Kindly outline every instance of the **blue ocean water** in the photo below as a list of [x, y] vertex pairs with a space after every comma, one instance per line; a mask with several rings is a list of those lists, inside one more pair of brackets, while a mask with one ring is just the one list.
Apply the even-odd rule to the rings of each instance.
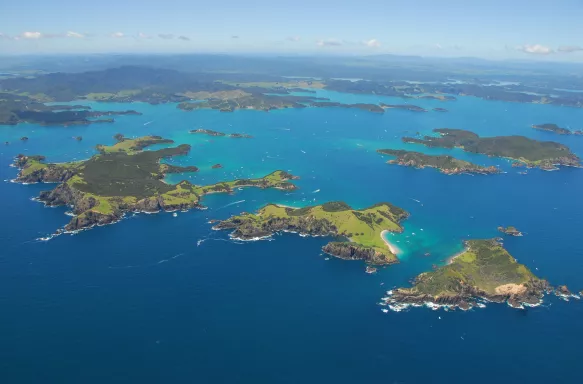
[[[505, 160], [439, 149], [430, 152], [447, 153], [485, 165], [498, 164], [508, 173], [490, 176], [445, 176], [434, 170], [417, 170], [385, 164], [386, 158], [374, 152], [379, 148], [425, 148], [401, 143], [402, 135], [428, 134], [434, 127], [466, 128], [482, 135], [519, 134], [542, 140], [561, 141], [583, 156], [583, 137], [555, 135], [531, 129], [530, 124], [550, 122], [581, 129], [583, 110], [552, 106], [503, 103], [463, 97], [454, 102], [415, 100], [416, 106], [448, 108], [448, 113], [391, 110], [382, 115], [362, 111], [322, 108], [260, 112], [179, 111], [174, 105], [92, 103], [95, 109], [139, 109], [143, 116], [119, 116], [114, 124], [64, 128], [27, 125], [0, 127], [0, 142], [10, 141], [10, 145], [0, 147], [0, 180], [13, 179], [17, 170], [8, 166], [17, 153], [45, 154], [49, 161], [66, 161], [90, 157], [97, 143], [112, 143], [115, 132], [131, 136], [158, 134], [192, 146], [192, 152], [171, 162], [200, 166], [200, 173], [169, 176], [169, 183], [186, 179], [199, 184], [241, 177], [258, 177], [280, 168], [300, 176], [297, 193], [248, 189], [229, 195], [209, 195], [202, 201], [209, 209], [177, 214], [136, 215], [113, 225], [43, 242], [35, 241], [67, 223], [66, 208], [46, 208], [30, 199], [51, 186], [0, 183], [0, 379], [4, 382], [102, 383], [107, 382], [312, 382], [365, 383], [472, 382], [578, 382], [583, 308], [580, 302], [565, 302], [548, 296], [543, 306], [522, 311], [491, 303], [485, 309], [449, 312], [420, 309], [383, 313], [378, 303], [390, 287], [408, 285], [411, 278], [459, 251], [464, 239], [498, 236], [497, 225], [514, 225], [527, 234], [523, 237], [505, 239], [505, 246], [517, 259], [554, 284], [566, 284], [575, 291], [583, 288], [583, 244], [579, 241], [583, 220], [583, 170], [567, 168], [554, 172], [531, 170], [522, 176]], [[410, 211], [403, 234], [388, 236], [402, 250], [401, 263], [367, 276], [363, 263], [327, 258], [320, 249], [328, 239], [278, 235], [271, 241], [232, 243], [225, 232], [212, 231], [208, 219], [220, 219], [273, 202], [301, 206], [341, 199], [358, 208], [387, 200]], [[317, 91], [317, 95], [344, 102], [406, 102], [395, 98]], [[230, 139], [188, 134], [188, 130], [201, 127], [226, 132], [245, 132], [254, 139]], [[218, 162], [225, 168], [210, 169]], [[81, 143], [71, 137], [82, 135]]]

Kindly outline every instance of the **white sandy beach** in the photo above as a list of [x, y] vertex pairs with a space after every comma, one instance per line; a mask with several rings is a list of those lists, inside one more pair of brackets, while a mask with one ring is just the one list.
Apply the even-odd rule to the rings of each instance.
[[402, 253], [402, 250], [393, 244], [392, 244], [387, 240], [385, 236], [389, 231], [385, 230], [383, 231], [382, 231], [380, 236], [390, 250], [393, 254], [398, 255]]

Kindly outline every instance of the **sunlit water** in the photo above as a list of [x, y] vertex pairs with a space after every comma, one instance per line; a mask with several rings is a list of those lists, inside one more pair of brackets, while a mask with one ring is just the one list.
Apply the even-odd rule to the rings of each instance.
[[[383, 313], [378, 303], [390, 287], [408, 285], [410, 279], [462, 249], [462, 239], [497, 237], [497, 225], [514, 225], [527, 234], [523, 237], [505, 239], [505, 246], [517, 259], [554, 284], [566, 284], [573, 289], [583, 289], [583, 244], [579, 241], [583, 220], [583, 170], [566, 168], [556, 172], [533, 170], [522, 176], [505, 160], [433, 148], [430, 153], [448, 153], [484, 165], [498, 165], [508, 173], [488, 176], [445, 176], [434, 170], [417, 170], [387, 164], [376, 148], [408, 148], [428, 152], [427, 148], [401, 143], [401, 136], [430, 133], [433, 128], [464, 128], [485, 136], [519, 134], [542, 140], [561, 141], [583, 156], [583, 137], [558, 135], [534, 130], [529, 125], [550, 122], [576, 129], [582, 128], [583, 110], [551, 106], [503, 103], [463, 97], [453, 102], [414, 100], [318, 91], [317, 96], [348, 103], [365, 102], [412, 103], [426, 108], [445, 107], [449, 113], [390, 110], [384, 114], [329, 108], [256, 112], [181, 111], [172, 105], [91, 103], [95, 109], [114, 110], [137, 109], [143, 116], [119, 116], [115, 123], [82, 127], [43, 127], [26, 124], [0, 127], [0, 141], [11, 143], [0, 148], [0, 179], [14, 179], [17, 170], [8, 166], [17, 153], [42, 154], [54, 162], [88, 158], [98, 143], [110, 144], [118, 131], [129, 137], [155, 134], [193, 145], [190, 154], [172, 159], [173, 164], [200, 166], [199, 173], [168, 176], [169, 183], [186, 179], [198, 185], [244, 177], [259, 177], [281, 168], [301, 177], [296, 192], [246, 189], [233, 195], [209, 195], [202, 201], [209, 209], [177, 214], [135, 215], [120, 223], [45, 242], [35, 241], [67, 223], [66, 208], [47, 208], [29, 199], [51, 186], [0, 183], [2, 221], [0, 225], [0, 372], [4, 382], [102, 383], [107, 382], [448, 382], [470, 377], [473, 382], [490, 382], [496, 379], [539, 382], [576, 382], [583, 333], [579, 320], [583, 314], [581, 303], [547, 298], [544, 305], [524, 312], [493, 304], [467, 312], [448, 312], [423, 309]], [[269, 202], [300, 206], [340, 199], [359, 209], [386, 200], [410, 211], [404, 233], [387, 236], [401, 251], [399, 264], [365, 275], [363, 263], [328, 258], [320, 249], [328, 239], [278, 235], [271, 241], [240, 243], [230, 241], [226, 232], [212, 231], [208, 221], [256, 209]], [[249, 133], [253, 140], [188, 134], [189, 130], [200, 127], [230, 133]], [[210, 169], [217, 162], [225, 168]]]

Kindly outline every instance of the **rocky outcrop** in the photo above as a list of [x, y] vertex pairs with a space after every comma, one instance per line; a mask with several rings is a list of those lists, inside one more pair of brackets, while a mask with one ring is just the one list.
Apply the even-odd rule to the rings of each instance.
[[249, 214], [240, 216], [221, 222], [212, 228], [217, 230], [226, 229], [235, 229], [231, 235], [234, 238], [245, 240], [269, 236], [277, 232], [285, 231], [290, 232], [295, 232], [306, 235], [317, 236], [338, 235], [336, 226], [324, 219], [317, 219], [311, 216], [299, 218], [296, 224], [287, 218], [282, 218], [274, 217], [264, 221], [259, 225], [251, 218], [254, 216]]
[[499, 226], [497, 229], [498, 231], [503, 233], [507, 235], [514, 236], [518, 236], [516, 237], [523, 236], [523, 235], [521, 232], [514, 227], [512, 226], [505, 227]]
[[[546, 280], [538, 279], [532, 279], [523, 284], [519, 293], [510, 293], [490, 294], [474, 286], [467, 284], [459, 284], [455, 287], [451, 287], [453, 292], [446, 294], [434, 295], [418, 293], [415, 288], [398, 288], [388, 292], [388, 296], [384, 299], [386, 304], [414, 304], [421, 305], [429, 303], [439, 305], [468, 309], [474, 307], [479, 299], [499, 303], [507, 302], [511, 307], [520, 308], [524, 305], [538, 305], [545, 293], [550, 293], [552, 288]], [[425, 278], [426, 274], [422, 274], [416, 278], [415, 284]]]
[[220, 164], [216, 164], [211, 167], [213, 169], [219, 169], [224, 167]]
[[114, 223], [120, 220], [124, 215], [120, 212], [114, 212], [110, 214], [106, 214], [96, 211], [89, 210], [80, 215], [74, 217], [65, 227], [65, 231], [72, 232], [90, 228], [97, 225], [105, 225]]
[[20, 154], [14, 159], [14, 165], [21, 170], [20, 171], [16, 181], [23, 183], [36, 183], [43, 182], [50, 183], [63, 182], [67, 180], [75, 174], [75, 169], [76, 168], [58, 164], [45, 164], [41, 162], [45, 160], [45, 156], [28, 156]]
[[349, 242], [330, 242], [321, 249], [326, 253], [339, 258], [347, 260], [363, 260], [368, 263], [378, 265], [399, 263], [394, 257], [387, 257], [387, 253], [373, 247], [369, 247]]

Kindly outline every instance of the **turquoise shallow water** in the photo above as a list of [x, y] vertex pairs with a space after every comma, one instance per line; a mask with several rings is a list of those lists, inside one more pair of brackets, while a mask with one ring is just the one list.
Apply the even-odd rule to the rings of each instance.
[[[583, 137], [565, 137], [531, 129], [530, 124], [552, 122], [578, 130], [583, 110], [539, 105], [513, 104], [461, 97], [454, 103], [415, 99], [414, 104], [428, 108], [445, 107], [448, 113], [391, 110], [383, 115], [343, 109], [316, 109], [223, 113], [212, 111], [182, 112], [174, 105], [122, 104], [91, 104], [95, 109], [140, 110], [144, 116], [119, 116], [114, 124], [64, 128], [27, 125], [0, 128], [0, 140], [12, 143], [0, 148], [0, 179], [13, 179], [17, 170], [8, 166], [16, 153], [43, 153], [53, 162], [90, 157], [97, 143], [112, 143], [115, 132], [131, 136], [158, 134], [193, 146], [190, 155], [172, 159], [173, 164], [198, 165], [201, 172], [168, 177], [169, 183], [187, 179], [197, 184], [242, 177], [258, 177], [280, 168], [300, 176], [297, 193], [247, 189], [232, 195], [205, 196], [206, 210], [172, 214], [137, 215], [117, 224], [46, 242], [34, 241], [68, 222], [64, 208], [47, 209], [29, 199], [48, 186], [0, 183], [2, 218], [0, 236], [0, 293], [1, 317], [0, 376], [3, 382], [319, 382], [449, 382], [471, 377], [473, 381], [577, 382], [582, 332], [578, 320], [583, 313], [581, 303], [547, 299], [544, 306], [519, 312], [498, 304], [465, 313], [419, 309], [383, 314], [377, 304], [386, 290], [396, 285], [407, 285], [411, 278], [459, 251], [462, 239], [498, 236], [497, 225], [515, 225], [527, 235], [505, 240], [506, 247], [514, 256], [554, 284], [567, 284], [574, 289], [583, 289], [583, 246], [578, 240], [583, 222], [583, 170], [566, 168], [558, 172], [531, 171], [522, 176], [504, 160], [438, 149], [431, 153], [449, 153], [484, 165], [498, 164], [508, 173], [494, 176], [445, 176], [433, 170], [417, 170], [384, 164], [387, 159], [374, 152], [379, 148], [425, 148], [401, 143], [400, 137], [441, 127], [465, 128], [483, 135], [519, 134], [542, 140], [561, 141], [583, 156]], [[227, 233], [212, 231], [207, 221], [258, 208], [269, 201], [299, 206], [341, 199], [358, 208], [387, 200], [410, 211], [404, 233], [387, 237], [403, 250], [400, 264], [382, 269], [375, 275], [365, 275], [363, 263], [324, 258], [319, 249], [328, 240], [282, 235], [268, 241], [241, 244], [228, 241]], [[318, 91], [317, 95], [341, 102], [414, 102], [399, 99]], [[188, 134], [188, 130], [201, 127], [230, 133], [241, 132], [253, 135], [254, 139], [230, 139]], [[17, 140], [23, 135], [31, 138], [26, 144]], [[219, 162], [224, 169], [209, 168]], [[71, 138], [82, 135], [82, 143]]]

